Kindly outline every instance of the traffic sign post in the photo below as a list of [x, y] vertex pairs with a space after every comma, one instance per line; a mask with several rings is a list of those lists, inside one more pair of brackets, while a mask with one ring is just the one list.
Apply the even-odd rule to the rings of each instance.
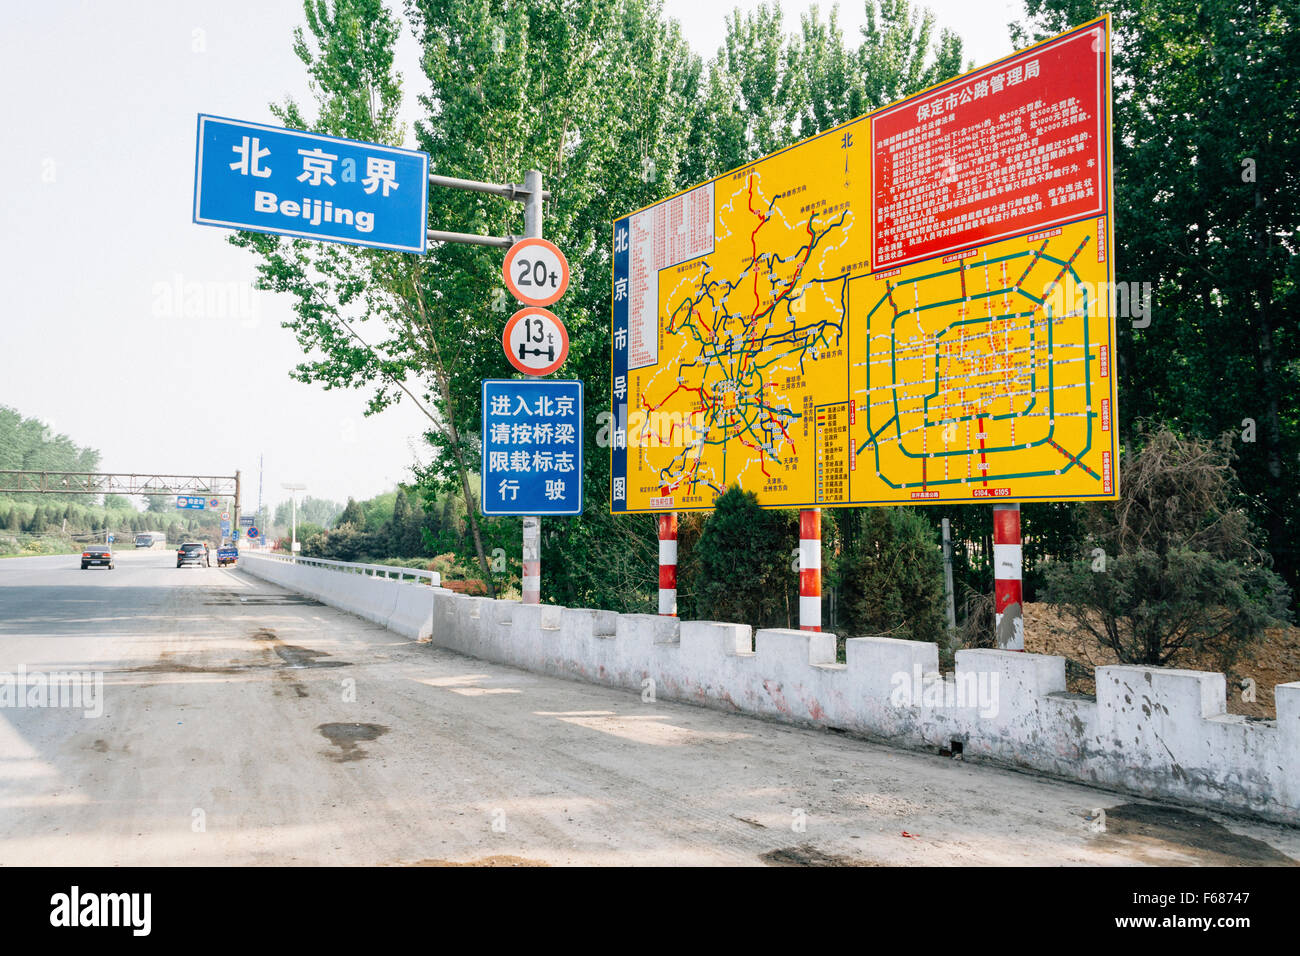
[[193, 219], [194, 223], [423, 254], [427, 248], [428, 157], [426, 153], [201, 114], [198, 119]]

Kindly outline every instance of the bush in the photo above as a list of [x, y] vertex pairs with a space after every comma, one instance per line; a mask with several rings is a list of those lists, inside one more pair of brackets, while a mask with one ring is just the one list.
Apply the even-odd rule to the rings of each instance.
[[1182, 438], [1163, 425], [1155, 430], [1137, 429], [1143, 447], [1136, 453], [1123, 449], [1119, 502], [1089, 505], [1083, 516], [1088, 552], [1075, 560], [1056, 562], [1045, 572], [1047, 599], [1062, 606], [1072, 620], [1125, 663], [1164, 665], [1182, 650], [1218, 652], [1225, 668], [1269, 626], [1286, 622], [1290, 593], [1283, 579], [1274, 573], [1238, 498], [1230, 433], [1216, 441]]
[[784, 627], [790, 624], [789, 592], [795, 576], [791, 569], [791, 554], [797, 543], [796, 517], [789, 511], [761, 509], [754, 493], [733, 486], [717, 499], [691, 551], [690, 570], [693, 586], [689, 595], [689, 616], [698, 619], [749, 624], [753, 627]]
[[852, 635], [880, 635], [947, 645], [947, 628], [944, 610], [943, 562], [939, 543], [929, 522], [913, 509], [902, 507], [852, 509], [839, 512], [838, 521], [843, 547], [833, 566], [839, 597], [839, 630]]

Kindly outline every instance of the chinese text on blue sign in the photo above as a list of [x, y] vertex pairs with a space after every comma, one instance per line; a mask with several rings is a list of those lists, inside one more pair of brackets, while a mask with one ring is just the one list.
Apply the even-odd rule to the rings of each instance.
[[486, 515], [579, 515], [582, 510], [582, 447], [583, 395], [581, 382], [561, 380], [483, 380], [482, 385], [482, 512]]
[[424, 153], [199, 114], [198, 121], [194, 213], [195, 223], [421, 253], [427, 249], [428, 156]]
[[176, 503], [177, 509], [198, 510], [206, 510], [206, 498], [199, 496], [178, 496]]

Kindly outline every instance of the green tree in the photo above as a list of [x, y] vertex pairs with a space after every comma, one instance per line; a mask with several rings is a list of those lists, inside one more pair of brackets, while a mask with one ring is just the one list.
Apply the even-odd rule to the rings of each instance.
[[[332, 526], [343, 510], [343, 506], [333, 501], [317, 498], [309, 495], [298, 501], [296, 514], [299, 523], [308, 522], [317, 524], [326, 529]], [[286, 501], [278, 505], [274, 513], [273, 524], [278, 527], [288, 527], [291, 523], [293, 516], [292, 502]]]
[[780, 7], [763, 5], [743, 15], [736, 9], [728, 19], [724, 45], [710, 64], [692, 134], [691, 162], [685, 171], [693, 181], [715, 176], [925, 88], [961, 72], [961, 41], [949, 31], [936, 32], [933, 14], [915, 9], [905, 0], [867, 0], [867, 24], [858, 45], [846, 43], [835, 7], [826, 21], [815, 7], [801, 17], [799, 32], [786, 33]]
[[[12, 408], [0, 405], [0, 469], [57, 472], [93, 472], [98, 469], [100, 456], [97, 450], [77, 446], [67, 435], [57, 434], [44, 422], [34, 418], [25, 418]], [[24, 493], [13, 496], [16, 501], [34, 502], [71, 501], [76, 496], [45, 493]]]
[[339, 528], [346, 526], [359, 531], [365, 529], [366, 523], [365, 514], [361, 505], [354, 499], [350, 497], [337, 522]]
[[1300, 225], [1300, 73], [1300, 10], [1293, 0], [1207, 0], [1193, 4], [1161, 0], [1025, 0], [1026, 21], [1012, 28], [1019, 43], [1056, 33], [1105, 11], [1112, 13], [1113, 43], [1116, 268], [1120, 282], [1149, 282], [1155, 291], [1147, 329], [1119, 321], [1120, 427], [1129, 441], [1137, 419], [1162, 420], [1208, 440], [1231, 429], [1238, 437], [1237, 469], [1252, 517], [1264, 529], [1278, 568], [1295, 587], [1300, 573], [1300, 555], [1293, 543], [1300, 531], [1300, 483], [1295, 465], [1300, 449], [1300, 341], [1296, 320], [1298, 264], [1294, 240]]

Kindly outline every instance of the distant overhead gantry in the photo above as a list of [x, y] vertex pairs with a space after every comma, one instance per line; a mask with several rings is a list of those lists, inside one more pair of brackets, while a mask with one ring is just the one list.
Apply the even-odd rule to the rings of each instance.
[[238, 471], [232, 476], [169, 475], [159, 474], [89, 473], [15, 470], [0, 470], [0, 494], [13, 493], [103, 494], [161, 496], [186, 495], [239, 498], [240, 475]]
[[238, 528], [241, 511], [240, 488], [240, 474], [238, 470], [231, 476], [215, 476], [124, 473], [87, 473], [54, 471], [0, 470], [0, 494], [50, 493], [54, 494], [131, 495], [207, 498], [233, 498], [234, 528]]

